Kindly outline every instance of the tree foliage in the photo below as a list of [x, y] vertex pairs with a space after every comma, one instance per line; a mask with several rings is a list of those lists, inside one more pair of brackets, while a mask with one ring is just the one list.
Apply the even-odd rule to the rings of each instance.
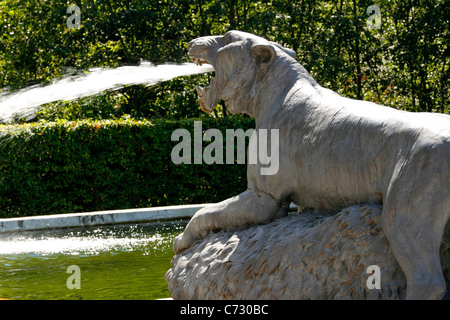
[[[380, 0], [375, 3], [380, 9], [381, 29], [370, 29], [367, 23], [372, 13], [366, 10], [373, 2], [368, 0], [330, 1], [308, 0], [289, 1], [285, 0], [197, 0], [185, 1], [163, 0], [95, 0], [78, 0], [74, 3], [81, 9], [81, 28], [69, 29], [66, 24], [68, 17], [67, 8], [73, 1], [55, 0], [42, 1], [30, 0], [2, 0], [0, 4], [0, 87], [12, 90], [38, 83], [46, 83], [52, 79], [75, 71], [86, 70], [93, 67], [116, 67], [122, 65], [137, 65], [142, 59], [156, 63], [188, 61], [186, 42], [198, 36], [224, 33], [232, 29], [252, 32], [292, 48], [297, 52], [298, 59], [322, 85], [348, 97], [369, 100], [394, 107], [414, 111], [449, 112], [450, 82], [450, 0]], [[184, 118], [201, 115], [193, 88], [196, 81], [209, 81], [208, 76], [178, 79], [155, 87], [129, 87], [97, 97], [71, 103], [59, 102], [48, 106], [39, 117], [97, 118], [120, 117], [126, 114], [136, 117]], [[91, 112], [85, 111], [90, 104], [93, 108]], [[221, 111], [214, 116], [227, 115]]]

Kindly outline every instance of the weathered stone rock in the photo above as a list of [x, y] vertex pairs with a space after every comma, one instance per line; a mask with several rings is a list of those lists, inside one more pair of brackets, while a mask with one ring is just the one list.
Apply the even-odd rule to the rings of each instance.
[[[333, 216], [321, 216], [311, 213], [291, 214], [265, 225], [256, 226], [231, 232], [222, 231], [210, 234], [183, 252], [174, 256], [172, 262], [173, 267], [165, 274], [173, 299], [403, 299], [406, 295], [406, 279], [391, 251], [388, 243], [378, 223], [382, 206], [374, 205], [350, 206]], [[441, 249], [441, 258], [444, 272], [448, 281], [450, 262], [450, 244], [447, 230]], [[380, 289], [368, 289], [367, 281], [372, 274], [366, 271], [372, 265], [380, 266]]]

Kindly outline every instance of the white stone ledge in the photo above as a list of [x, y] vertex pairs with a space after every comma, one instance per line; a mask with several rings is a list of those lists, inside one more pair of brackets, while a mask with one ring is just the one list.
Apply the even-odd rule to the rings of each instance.
[[0, 219], [0, 232], [29, 231], [33, 230], [63, 228], [103, 225], [122, 223], [145, 222], [179, 219], [192, 217], [198, 210], [212, 204], [195, 204], [193, 205], [172, 206], [148, 208], [102, 211], [86, 213], [77, 213], [36, 216], [17, 218], [8, 218]]
[[[76, 213], [36, 216], [16, 218], [8, 218], [0, 219], [0, 233], [6, 232], [25, 231], [77, 227], [115, 224], [139, 222], [147, 222], [179, 219], [186, 218], [190, 218], [201, 208], [212, 205], [213, 204], [195, 204], [191, 205], [169, 206], [161, 207], [130, 209], [91, 212], [87, 213]], [[290, 208], [297, 208], [292, 202]]]

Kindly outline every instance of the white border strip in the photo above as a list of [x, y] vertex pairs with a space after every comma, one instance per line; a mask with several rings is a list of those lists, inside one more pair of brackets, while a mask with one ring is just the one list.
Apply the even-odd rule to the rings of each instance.
[[[101, 211], [86, 213], [76, 213], [36, 216], [16, 218], [8, 218], [0, 219], [0, 233], [8, 232], [27, 231], [47, 229], [78, 227], [117, 224], [123, 223], [146, 222], [191, 218], [201, 208], [213, 205], [214, 204], [195, 204], [191, 205], [186, 205], [133, 209]], [[291, 209], [296, 208], [295, 204], [291, 203], [290, 206]]]
[[187, 218], [191, 218], [198, 210], [212, 204], [195, 204], [191, 205], [172, 206], [149, 208], [103, 211], [84, 213], [61, 214], [42, 216], [36, 216], [17, 218], [8, 218], [0, 219], [0, 233], [5, 232], [26, 231], [46, 229], [77, 227], [114, 224], [121, 223], [146, 222]]

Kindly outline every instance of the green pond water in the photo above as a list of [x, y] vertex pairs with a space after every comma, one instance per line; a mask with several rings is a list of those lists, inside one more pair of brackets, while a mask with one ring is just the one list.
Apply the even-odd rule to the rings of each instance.
[[[121, 225], [26, 232], [0, 235], [0, 298], [33, 300], [66, 299], [86, 299], [93, 300], [116, 299], [157, 299], [170, 297], [164, 275], [171, 267], [170, 262], [173, 256], [172, 245], [174, 238], [183, 231], [188, 220], [179, 220], [154, 223], [132, 224]], [[72, 284], [79, 283], [80, 288], [68, 289], [68, 282]], [[68, 270], [69, 266], [79, 266], [79, 273]]]

